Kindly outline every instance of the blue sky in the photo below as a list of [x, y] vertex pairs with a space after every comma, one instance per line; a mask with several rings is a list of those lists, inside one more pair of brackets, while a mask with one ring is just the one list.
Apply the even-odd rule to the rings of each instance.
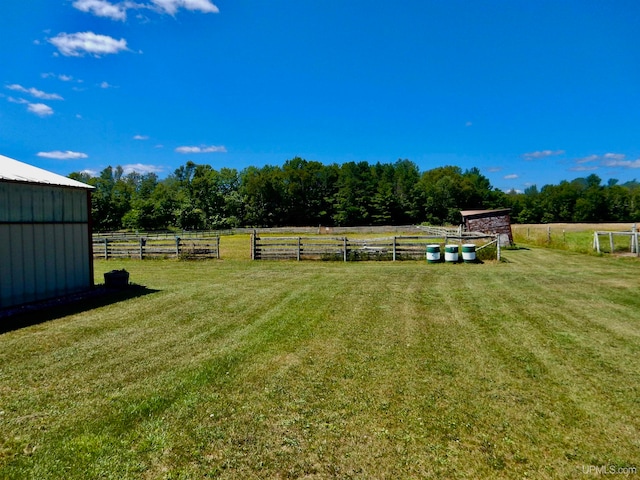
[[616, 178], [622, 182], [640, 177], [640, 7], [639, 1], [400, 0], [393, 2], [373, 0], [143, 0], [119, 2], [111, 0], [5, 0], [0, 3], [0, 154], [62, 174], [86, 170], [96, 173], [109, 165], [166, 176], [189, 160], [218, 168], [279, 165], [296, 156], [327, 163], [352, 161], [393, 162], [400, 158], [413, 160], [423, 171], [443, 165], [479, 168], [497, 188], [522, 190], [533, 183], [540, 186], [595, 173], [603, 179]]

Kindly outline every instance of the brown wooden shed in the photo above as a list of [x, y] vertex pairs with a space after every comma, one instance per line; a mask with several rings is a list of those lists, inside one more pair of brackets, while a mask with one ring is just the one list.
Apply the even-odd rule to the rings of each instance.
[[500, 234], [500, 244], [504, 246], [514, 244], [510, 220], [510, 208], [502, 208], [504, 209], [484, 210], [469, 210], [461, 211], [461, 213], [466, 230], [492, 234]]

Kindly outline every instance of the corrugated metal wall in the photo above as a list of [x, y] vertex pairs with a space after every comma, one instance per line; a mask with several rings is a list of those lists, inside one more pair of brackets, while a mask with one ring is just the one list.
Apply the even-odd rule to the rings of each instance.
[[90, 288], [92, 284], [88, 210], [87, 191], [82, 189], [14, 182], [0, 182], [0, 309], [34, 301], [52, 298]]

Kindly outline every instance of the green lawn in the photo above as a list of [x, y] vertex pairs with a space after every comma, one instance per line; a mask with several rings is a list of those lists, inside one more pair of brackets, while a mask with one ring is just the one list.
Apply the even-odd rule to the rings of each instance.
[[581, 478], [601, 465], [628, 473], [640, 470], [640, 307], [637, 258], [598, 257], [544, 249], [505, 251], [506, 263], [431, 265], [424, 262], [254, 262], [233, 258], [233, 239], [222, 239], [222, 261], [96, 261], [97, 282], [105, 271], [126, 267], [132, 282], [148, 287], [149, 293], [0, 335], [0, 478], [30, 479], [325, 478], [393, 479], [410, 478]]

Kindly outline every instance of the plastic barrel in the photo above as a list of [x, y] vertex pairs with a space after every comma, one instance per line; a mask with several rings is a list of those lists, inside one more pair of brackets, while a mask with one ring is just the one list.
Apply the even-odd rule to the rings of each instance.
[[445, 245], [445, 262], [457, 262], [459, 257], [458, 250], [458, 245]]
[[440, 245], [436, 244], [432, 245], [427, 245], [427, 262], [430, 263], [438, 263], [440, 260]]
[[476, 261], [476, 246], [473, 244], [465, 244], [463, 245], [462, 246], [462, 257], [464, 262], [467, 263], [472, 263]]

